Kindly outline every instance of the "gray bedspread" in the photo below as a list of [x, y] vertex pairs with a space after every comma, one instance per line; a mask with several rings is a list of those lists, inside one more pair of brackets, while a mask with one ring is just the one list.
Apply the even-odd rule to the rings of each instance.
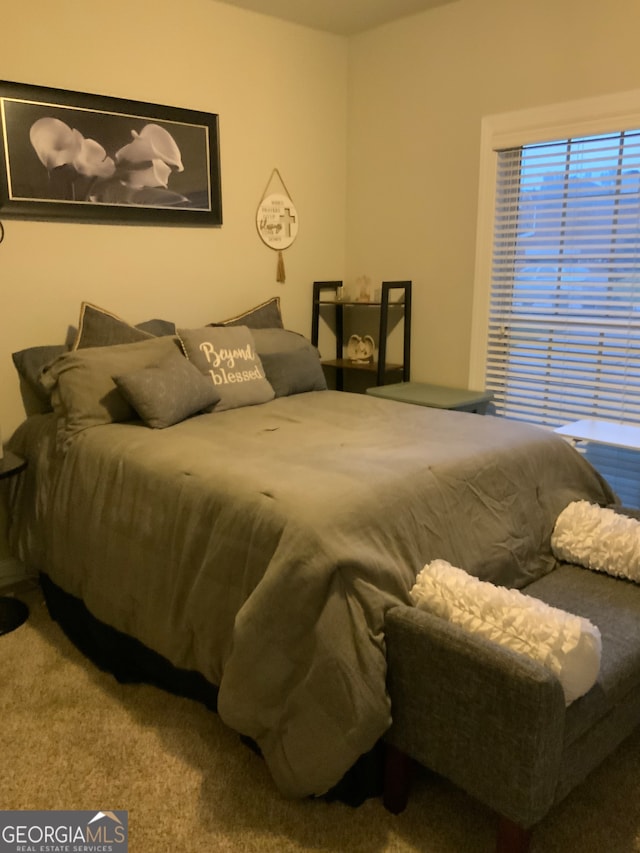
[[383, 624], [386, 609], [405, 601], [417, 573], [429, 560], [440, 557], [485, 579], [518, 587], [554, 568], [549, 542], [555, 517], [572, 499], [609, 503], [615, 498], [593, 469], [565, 441], [544, 430], [489, 417], [429, 409], [358, 395], [326, 391], [279, 398], [263, 405], [198, 416], [165, 430], [151, 430], [139, 424], [115, 424], [90, 428], [77, 436], [64, 456], [55, 451], [53, 416], [33, 416], [16, 433], [11, 445], [31, 461], [16, 492], [12, 543], [18, 556], [84, 602], [96, 617], [143, 642], [179, 667], [198, 670], [219, 687], [219, 715], [230, 727], [257, 740], [280, 791], [292, 797], [324, 793], [390, 726]]

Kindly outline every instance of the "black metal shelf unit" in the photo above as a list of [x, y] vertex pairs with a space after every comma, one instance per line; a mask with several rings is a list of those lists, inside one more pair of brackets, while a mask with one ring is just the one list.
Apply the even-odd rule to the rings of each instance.
[[[311, 340], [314, 345], [318, 346], [321, 309], [334, 312], [336, 354], [334, 359], [323, 360], [323, 365], [336, 369], [336, 390], [344, 390], [344, 371], [362, 371], [375, 373], [375, 385], [384, 385], [388, 376], [392, 376], [395, 382], [401, 375], [401, 382], [410, 380], [411, 313], [411, 281], [382, 281], [380, 300], [371, 302], [351, 301], [343, 301], [338, 298], [339, 289], [343, 286], [343, 281], [314, 281], [313, 286], [313, 299]], [[345, 311], [378, 311], [378, 358], [370, 363], [356, 363], [343, 357], [345, 342]], [[403, 319], [403, 354], [401, 363], [387, 363], [387, 345], [392, 319]], [[392, 292], [398, 290], [403, 292], [399, 300], [393, 301], [389, 298]], [[324, 298], [327, 293], [333, 294], [333, 298]]]

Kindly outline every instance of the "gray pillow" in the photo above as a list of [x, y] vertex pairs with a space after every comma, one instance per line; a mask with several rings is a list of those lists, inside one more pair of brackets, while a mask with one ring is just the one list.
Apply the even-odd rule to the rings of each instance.
[[72, 348], [74, 350], [92, 347], [98, 347], [132, 343], [157, 336], [170, 335], [175, 335], [175, 325], [168, 321], [154, 319], [133, 326], [114, 314], [88, 302], [82, 302], [78, 330]]
[[157, 364], [129, 373], [115, 377], [115, 383], [125, 398], [133, 407], [147, 425], [153, 428], [166, 428], [210, 407], [219, 401], [220, 396], [212, 382], [197, 369], [183, 354], [177, 350]]
[[29, 391], [29, 406], [27, 410], [27, 414], [48, 412], [52, 411], [49, 393], [41, 383], [40, 378], [43, 369], [52, 362], [66, 350], [63, 345], [47, 346], [31, 347], [12, 354], [12, 359], [22, 384]]
[[239, 315], [212, 325], [220, 325], [224, 326], [237, 325], [241, 325], [246, 326], [252, 329], [273, 328], [282, 328], [283, 324], [280, 307], [280, 297], [274, 297], [246, 311]]
[[264, 403], [274, 398], [274, 391], [265, 376], [261, 361], [255, 350], [255, 345], [251, 330], [244, 326], [208, 326], [203, 328], [187, 330], [179, 329], [178, 334], [186, 355], [204, 375], [208, 376], [220, 395], [220, 399], [215, 408], [215, 412], [238, 407]]
[[266, 377], [274, 389], [276, 397], [286, 396], [311, 391], [327, 390], [326, 379], [317, 352], [306, 348], [291, 352], [263, 353], [261, 359], [265, 372]]
[[134, 325], [136, 329], [141, 330], [157, 337], [176, 334], [176, 327], [174, 322], [159, 319], [152, 319]]
[[74, 350], [93, 347], [104, 347], [114, 345], [132, 343], [153, 337], [150, 333], [137, 329], [115, 315], [88, 302], [82, 302], [80, 314], [78, 332], [72, 348]]
[[118, 389], [113, 378], [158, 363], [177, 349], [177, 338], [165, 336], [128, 344], [82, 349], [61, 355], [43, 374], [42, 381], [51, 393], [51, 400], [59, 421], [58, 440], [61, 447], [65, 448], [77, 433], [94, 426], [135, 419], [136, 413]]
[[261, 329], [252, 329], [252, 333], [254, 338], [257, 353], [261, 356], [266, 353], [291, 352], [314, 347], [309, 340], [302, 335], [292, 331], [281, 328], [263, 328]]

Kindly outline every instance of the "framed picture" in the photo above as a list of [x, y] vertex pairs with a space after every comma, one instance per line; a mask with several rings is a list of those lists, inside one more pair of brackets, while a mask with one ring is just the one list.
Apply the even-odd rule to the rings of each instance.
[[0, 81], [0, 217], [47, 220], [175, 225], [221, 226], [222, 220], [218, 116], [202, 112], [102, 96]]

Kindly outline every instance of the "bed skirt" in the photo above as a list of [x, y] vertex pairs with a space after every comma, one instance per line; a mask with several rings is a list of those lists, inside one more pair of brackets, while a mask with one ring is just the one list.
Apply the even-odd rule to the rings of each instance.
[[[142, 683], [152, 685], [178, 696], [200, 701], [210, 710], [217, 711], [218, 688], [207, 680], [201, 673], [177, 668], [166, 659], [137, 640], [96, 619], [89, 611], [82, 600], [64, 591], [44, 573], [40, 573], [40, 583], [49, 614], [77, 649], [100, 669], [113, 675], [119, 683]], [[381, 795], [383, 784], [383, 747], [381, 742], [369, 752], [362, 756], [337, 784], [322, 798], [331, 801], [336, 800], [355, 807], [360, 805], [368, 798]], [[241, 741], [259, 754], [259, 748], [251, 739], [241, 735]]]

